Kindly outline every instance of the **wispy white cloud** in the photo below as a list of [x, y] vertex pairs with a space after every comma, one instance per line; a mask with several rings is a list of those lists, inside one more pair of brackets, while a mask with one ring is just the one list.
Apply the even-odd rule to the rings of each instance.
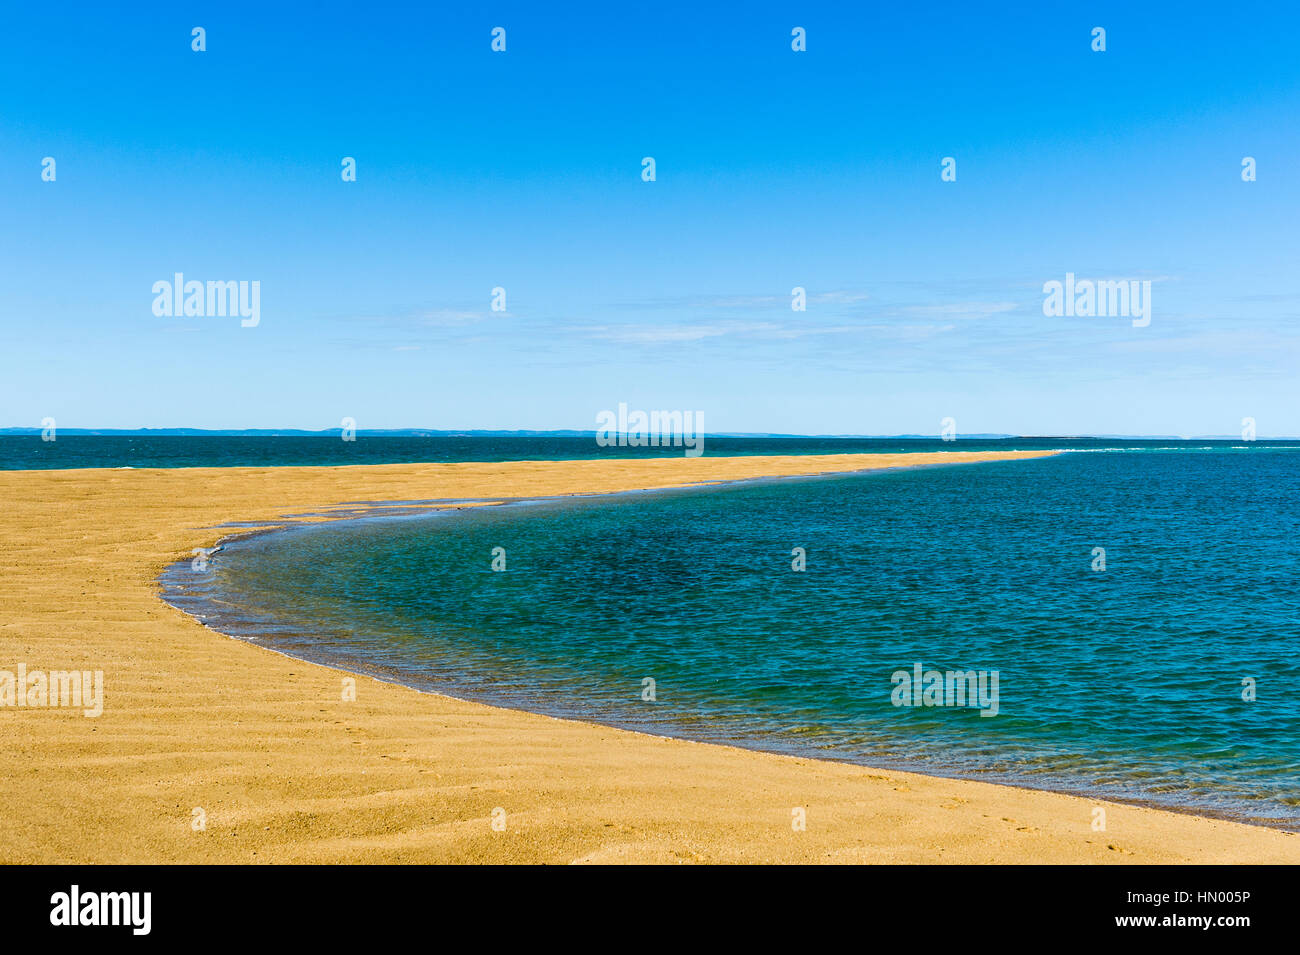
[[575, 329], [585, 331], [593, 338], [624, 344], [650, 345], [683, 343], [732, 335], [742, 335], [779, 329], [778, 325], [771, 323], [750, 323], [735, 322], [695, 325], [671, 324], [611, 325], [597, 326]]
[[418, 313], [412, 316], [410, 322], [427, 327], [458, 327], [483, 321], [489, 317], [489, 312], [483, 311], [444, 309], [437, 309]]
[[839, 290], [808, 295], [810, 302], [820, 304], [854, 304], [865, 301], [871, 298], [870, 294], [864, 291], [855, 291]]
[[964, 302], [906, 306], [901, 311], [909, 315], [928, 317], [969, 318], [979, 319], [1015, 311], [1025, 306], [1015, 302], [1002, 301], [1000, 302]]
[[[712, 310], [790, 308], [792, 297], [790, 291], [780, 294], [763, 293], [747, 294], [734, 294], [652, 299], [642, 301], [617, 303], [605, 307], [614, 309], [639, 310], [674, 310], [688, 308], [696, 310]], [[864, 290], [841, 290], [819, 291], [813, 288], [806, 288], [806, 301], [811, 304], [853, 304], [866, 301], [871, 295]]]
[[568, 332], [621, 344], [650, 345], [668, 345], [712, 339], [737, 338], [755, 342], [764, 340], [772, 342], [831, 336], [857, 336], [865, 338], [888, 338], [907, 340], [932, 337], [955, 328], [952, 324], [819, 323], [805, 320], [803, 312], [799, 317], [786, 322], [718, 322], [691, 324], [678, 323], [584, 326], [569, 326]]

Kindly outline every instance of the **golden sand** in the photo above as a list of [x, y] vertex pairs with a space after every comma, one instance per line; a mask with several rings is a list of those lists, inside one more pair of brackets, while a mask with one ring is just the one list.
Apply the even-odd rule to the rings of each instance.
[[[216, 633], [159, 600], [156, 578], [166, 565], [231, 532], [213, 526], [228, 521], [265, 521], [351, 502], [528, 496], [674, 486], [704, 481], [1036, 456], [1030, 452], [392, 465], [361, 467], [0, 472], [0, 670], [104, 670], [106, 708], [97, 719], [69, 709], [0, 708], [0, 862], [1050, 862], [1300, 862], [1300, 837], [1274, 830], [1106, 803], [1106, 831], [1093, 831], [1094, 800], [671, 740], [464, 702], [358, 677], [355, 702], [342, 701], [342, 672], [288, 658]], [[806, 813], [806, 831], [791, 827], [796, 808]], [[492, 813], [505, 810], [505, 831], [493, 830]]]

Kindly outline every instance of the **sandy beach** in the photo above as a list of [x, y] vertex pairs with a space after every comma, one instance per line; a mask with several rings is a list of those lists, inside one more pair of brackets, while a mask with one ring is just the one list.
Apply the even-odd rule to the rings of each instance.
[[[283, 516], [377, 501], [513, 497], [677, 486], [705, 481], [1034, 457], [1045, 451], [389, 465], [363, 467], [0, 471], [0, 670], [103, 670], [104, 713], [92, 719], [73, 709], [0, 707], [0, 740], [7, 768], [0, 782], [0, 861], [7, 863], [171, 863], [518, 862], [1241, 863], [1300, 862], [1300, 836], [1265, 828], [978, 782], [956, 781], [661, 738], [474, 704], [357, 677], [355, 702], [343, 700], [341, 671], [294, 660], [216, 633], [160, 600], [157, 577], [167, 565], [232, 533], [223, 523], [244, 520], [274, 526]], [[1093, 831], [1094, 807], [1106, 809], [1106, 831]], [[794, 809], [805, 811], [806, 831], [791, 828]], [[497, 808], [504, 810], [504, 831], [491, 825]]]

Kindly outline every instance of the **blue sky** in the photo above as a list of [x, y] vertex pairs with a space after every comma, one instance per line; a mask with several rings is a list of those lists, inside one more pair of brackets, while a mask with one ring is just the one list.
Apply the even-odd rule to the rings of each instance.
[[[618, 407], [701, 410], [709, 431], [932, 433], [951, 415], [961, 432], [1231, 434], [1251, 415], [1261, 436], [1300, 434], [1300, 210], [1296, 7], [1038, 3], [1017, 4], [833, 5], [490, 5], [457, 11], [434, 4], [323, 4], [296, 14], [259, 4], [13, 7], [0, 46], [0, 426], [125, 427], [335, 427], [348, 415], [365, 428], [594, 428], [597, 411]], [[1152, 324], [1137, 329], [1125, 318], [1044, 317], [1042, 284], [1066, 276], [1151, 280]], [[262, 322], [154, 316], [152, 285], [178, 272], [193, 280], [259, 280]], [[792, 287], [807, 288], [807, 312], [790, 310]], [[492, 27], [507, 29], [506, 53], [490, 51]], [[1091, 51], [1092, 27], [1107, 28], [1107, 52]], [[792, 27], [807, 29], [807, 52], [790, 50]], [[1257, 159], [1258, 181], [1241, 181], [1242, 157]], [[357, 182], [341, 181], [342, 157], [356, 157]], [[957, 159], [957, 182], [940, 181], [944, 156]], [[506, 288], [507, 313], [488, 308], [495, 286]], [[657, 181], [641, 181], [641, 157], [655, 157]], [[191, 51], [192, 27], [207, 29], [207, 51]], [[56, 181], [41, 181], [44, 156], [56, 158]]]

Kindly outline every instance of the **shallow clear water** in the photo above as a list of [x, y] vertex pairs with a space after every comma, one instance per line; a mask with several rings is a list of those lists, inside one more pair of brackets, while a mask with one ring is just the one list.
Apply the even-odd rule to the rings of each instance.
[[[1300, 828], [1300, 590], [1300, 457], [1290, 450], [1238, 449], [1077, 453], [1027, 461], [953, 466], [515, 504], [437, 514], [303, 526], [234, 543], [195, 581], [205, 599], [191, 606], [216, 625], [284, 651], [471, 698], [693, 738], [1132, 800]], [[892, 674], [923, 669], [998, 671], [998, 714], [988, 718], [970, 706], [894, 706]], [[806, 571], [791, 570], [794, 547], [806, 548]], [[506, 571], [491, 570], [494, 547], [505, 547]], [[1257, 681], [1257, 700], [1242, 700], [1245, 678]], [[642, 700], [644, 678], [655, 679], [656, 701]], [[1106, 570], [1093, 571], [1096, 547], [1105, 547]]]

